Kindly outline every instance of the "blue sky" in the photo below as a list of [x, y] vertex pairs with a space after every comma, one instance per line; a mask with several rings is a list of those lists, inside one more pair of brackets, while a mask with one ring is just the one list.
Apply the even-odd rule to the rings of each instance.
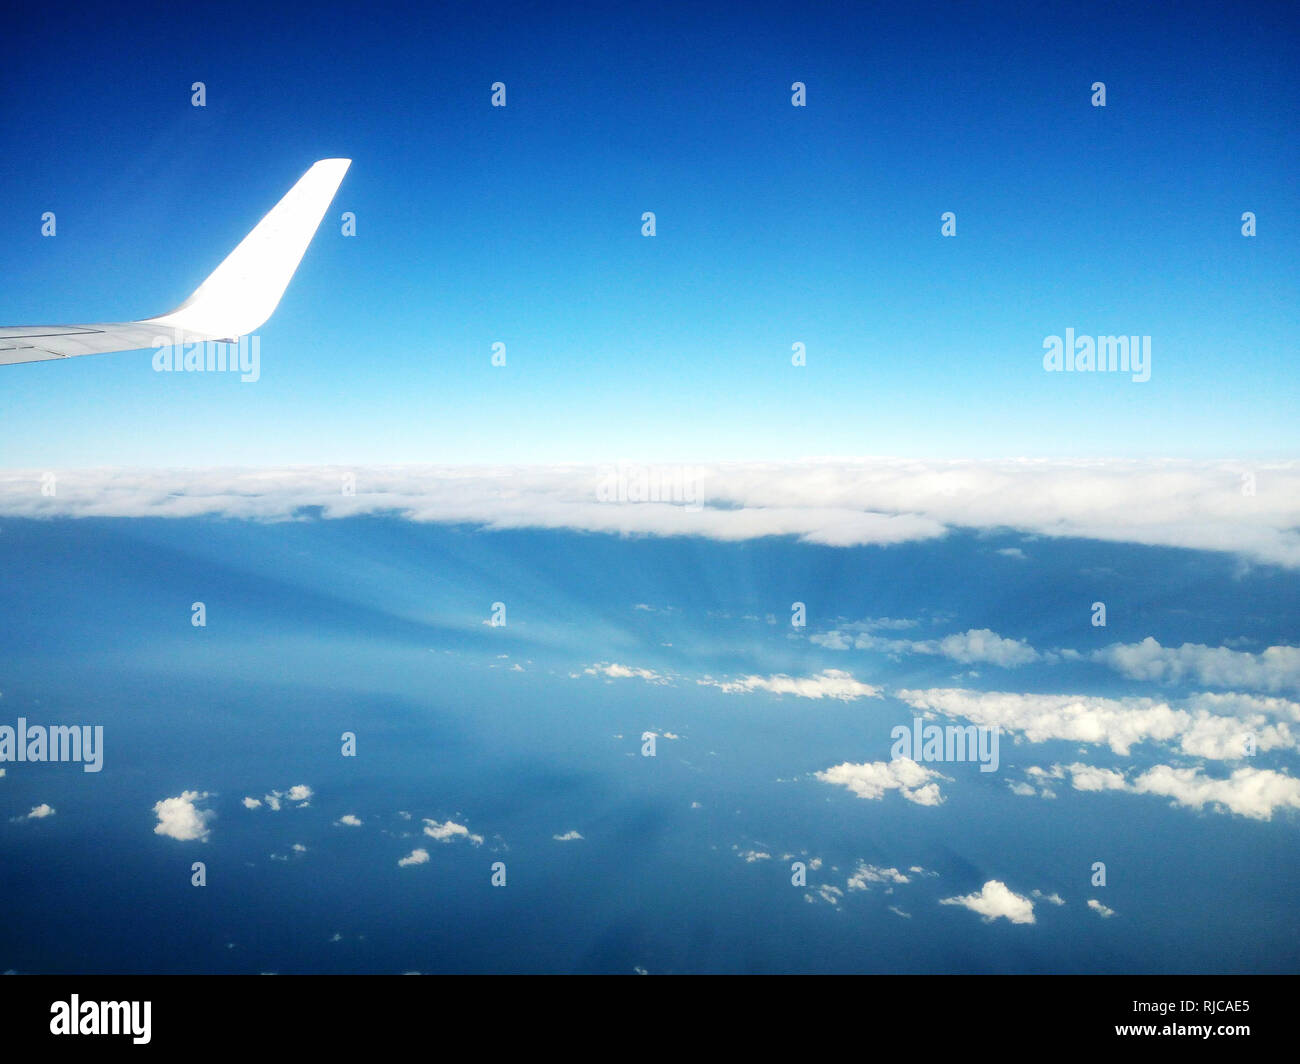
[[[188, 8], [131, 18], [54, 6], [9, 17], [9, 59], [0, 75], [5, 169], [0, 178], [0, 321], [7, 324], [125, 320], [165, 312], [185, 297], [316, 158], [348, 156], [354, 165], [278, 311], [261, 330], [262, 380], [152, 372], [149, 351], [5, 368], [0, 465], [31, 468], [107, 465], [775, 459], [823, 455], [1276, 457], [1295, 453], [1297, 70], [1294, 19], [1285, 5], [1215, 10], [1194, 5], [980, 6], [821, 7], [754, 4], [739, 18], [722, 8], [500, 5], [471, 10]], [[1152, 336], [1152, 377], [1046, 374], [1041, 367], [1043, 338], [1066, 330]], [[489, 107], [489, 85], [506, 82], [508, 107]], [[958, 236], [940, 237], [940, 213], [957, 212]], [[358, 236], [339, 235], [341, 211], [357, 213]], [[44, 210], [58, 214], [58, 237], [39, 236]], [[207, 108], [189, 106], [193, 81], [207, 83]], [[1258, 214], [1259, 236], [1240, 235], [1242, 211]], [[1092, 81], [1107, 83], [1107, 107], [1089, 105]], [[807, 83], [808, 107], [789, 105], [794, 80]], [[657, 212], [657, 236], [639, 235], [644, 210]], [[789, 365], [793, 342], [807, 344], [808, 366]], [[494, 341], [507, 344], [507, 366], [489, 364]], [[51, 77], [51, 56], [76, 56]]]

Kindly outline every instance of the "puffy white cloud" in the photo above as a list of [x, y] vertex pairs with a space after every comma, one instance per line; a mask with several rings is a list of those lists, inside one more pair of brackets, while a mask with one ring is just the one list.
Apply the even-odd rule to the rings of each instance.
[[1157, 765], [1138, 776], [1133, 782], [1132, 789], [1137, 792], [1161, 795], [1171, 798], [1175, 804], [1198, 809], [1206, 806], [1226, 808], [1233, 813], [1254, 819], [1270, 820], [1275, 811], [1285, 808], [1300, 809], [1300, 779], [1269, 769], [1260, 769], [1248, 766], [1236, 769], [1226, 780], [1209, 777], [1199, 768], [1177, 768], [1167, 765]]
[[780, 674], [769, 676], [752, 675], [729, 681], [724, 681], [706, 677], [696, 681], [700, 685], [716, 687], [728, 693], [743, 693], [762, 691], [777, 694], [789, 694], [803, 698], [816, 699], [829, 698], [848, 701], [860, 698], [882, 697], [878, 687], [858, 681], [849, 673], [842, 670], [828, 669], [812, 676], [796, 677]]
[[933, 710], [989, 727], [996, 725], [1009, 732], [1019, 732], [1032, 742], [1067, 739], [1094, 744], [1107, 743], [1116, 753], [1127, 754], [1132, 744], [1148, 739], [1170, 739], [1178, 734], [1186, 721], [1166, 704], [1134, 699], [1122, 700], [1085, 696], [1003, 693], [941, 688], [921, 690], [901, 690], [896, 693], [898, 698], [917, 709]]
[[909, 876], [892, 867], [880, 867], [860, 861], [855, 870], [848, 879], [846, 885], [849, 890], [869, 890], [874, 884], [905, 884], [912, 881]]
[[937, 641], [938, 653], [962, 664], [989, 663], [1006, 667], [1012, 667], [1040, 660], [1040, 654], [1023, 641], [1005, 638], [986, 628], [969, 630], [965, 633], [950, 635]]
[[1060, 739], [1108, 747], [1117, 754], [1128, 755], [1132, 746], [1145, 741], [1167, 744], [1189, 756], [1217, 759], [1238, 759], [1246, 756], [1246, 735], [1254, 736], [1257, 750], [1294, 749], [1298, 743], [1286, 722], [1272, 723], [1262, 712], [1250, 712], [1251, 702], [1242, 695], [1216, 703], [1205, 703], [1202, 695], [1188, 701], [1189, 706], [1213, 705], [1241, 710], [1239, 716], [1220, 715], [1205, 708], [1180, 709], [1165, 701], [1142, 697], [1113, 698], [1097, 696], [987, 692], [956, 688], [895, 691], [895, 696], [914, 708], [962, 718], [987, 727], [998, 726], [1008, 733], [1022, 735], [1032, 743]]
[[1269, 691], [1300, 688], [1300, 647], [1282, 645], [1272, 646], [1257, 654], [1228, 648], [1186, 643], [1178, 647], [1164, 647], [1151, 636], [1138, 643], [1112, 645], [1092, 653], [1093, 660], [1106, 664], [1128, 677], [1135, 679], [1176, 682], [1190, 679], [1207, 686]]
[[571, 830], [561, 834], [553, 834], [553, 840], [562, 842], [567, 841], [581, 840], [585, 837], [575, 830]]
[[1091, 910], [1096, 912], [1103, 918], [1108, 918], [1114, 915], [1115, 911], [1102, 903], [1096, 899], [1089, 899], [1086, 906]]
[[416, 848], [408, 855], [398, 860], [397, 864], [401, 867], [405, 867], [427, 863], [430, 859], [429, 852], [423, 848]]
[[458, 838], [466, 838], [475, 846], [481, 845], [485, 839], [480, 835], [472, 834], [466, 826], [449, 820], [441, 823], [432, 819], [424, 818], [424, 834], [442, 843], [449, 843]]
[[1247, 718], [1255, 715], [1273, 717], [1285, 721], [1300, 723], [1300, 702], [1278, 697], [1236, 692], [1199, 692], [1188, 697], [1187, 704], [1195, 709], [1200, 709], [1212, 714]]
[[1168, 797], [1177, 805], [1198, 809], [1209, 807], [1254, 819], [1269, 820], [1278, 809], [1300, 808], [1300, 780], [1282, 772], [1248, 766], [1238, 768], [1225, 778], [1210, 777], [1200, 767], [1176, 767], [1168, 765], [1156, 765], [1132, 778], [1119, 771], [1075, 763], [1068, 765], [1053, 765], [1050, 770], [1034, 767], [1027, 769], [1027, 775], [1039, 780], [1068, 778], [1075, 789], [1082, 791], [1119, 791], [1134, 794], [1150, 794]]
[[56, 809], [47, 803], [42, 803], [33, 807], [27, 814], [12, 818], [15, 822], [27, 820], [43, 819], [55, 815]]
[[362, 822], [359, 817], [353, 814], [345, 814], [335, 821], [335, 825], [348, 826], [361, 826]]
[[186, 790], [179, 796], [165, 799], [155, 803], [153, 810], [158, 820], [154, 833], [182, 841], [207, 841], [210, 835], [209, 823], [216, 817], [215, 811], [198, 808], [196, 803], [208, 799], [209, 793]]
[[249, 809], [256, 808], [264, 802], [271, 811], [281, 811], [284, 801], [295, 802], [298, 808], [305, 808], [310, 806], [310, 800], [314, 792], [310, 786], [302, 784], [292, 786], [286, 791], [276, 789], [265, 795], [260, 803], [256, 798], [245, 798], [242, 803]]
[[887, 791], [896, 790], [907, 800], [923, 806], [934, 806], [942, 803], [943, 799], [937, 781], [950, 779], [907, 758], [899, 758], [894, 760], [855, 764], [846, 762], [816, 773], [816, 778], [827, 783], [843, 786], [862, 799], [880, 799]]
[[998, 918], [1005, 918], [1015, 924], [1032, 924], [1036, 922], [1033, 909], [1033, 903], [1029, 898], [1013, 893], [1002, 881], [990, 880], [985, 883], [979, 892], [967, 895], [941, 899], [940, 904], [962, 906], [981, 915], [987, 923]]
[[63, 471], [57, 497], [34, 491], [42, 470], [0, 472], [0, 516], [133, 516], [176, 517], [215, 514], [238, 518], [289, 519], [305, 507], [317, 507], [326, 518], [393, 512], [415, 521], [476, 524], [491, 528], [562, 528], [622, 534], [695, 535], [731, 541], [782, 534], [832, 546], [897, 543], [939, 537], [951, 528], [1012, 528], [1049, 537], [1075, 537], [1231, 552], [1264, 562], [1300, 568], [1300, 462], [1255, 463], [1251, 470], [1270, 488], [1247, 500], [1240, 493], [1242, 466], [1236, 463], [1171, 460], [1076, 460], [925, 461], [873, 459], [691, 466], [689, 501], [602, 502], [610, 469], [594, 466], [506, 467], [367, 467], [362, 490], [349, 497], [338, 493], [341, 466], [268, 470], [121, 470]]
[[1050, 904], [1058, 906], [1062, 906], [1066, 904], [1065, 900], [1056, 892], [1048, 894], [1038, 889], [1036, 889], [1031, 892], [1035, 899], [1042, 900]]

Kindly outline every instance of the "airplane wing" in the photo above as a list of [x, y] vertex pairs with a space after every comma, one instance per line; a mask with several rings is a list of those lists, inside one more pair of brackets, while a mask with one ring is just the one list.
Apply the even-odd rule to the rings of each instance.
[[327, 159], [316, 162], [203, 283], [178, 308], [157, 317], [125, 323], [0, 327], [0, 365], [153, 347], [158, 339], [170, 344], [211, 340], [233, 342], [259, 328], [275, 310], [350, 165], [349, 159]]

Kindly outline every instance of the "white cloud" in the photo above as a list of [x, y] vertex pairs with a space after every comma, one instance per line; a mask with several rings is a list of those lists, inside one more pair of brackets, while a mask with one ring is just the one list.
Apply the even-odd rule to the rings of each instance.
[[739, 851], [738, 855], [748, 863], [754, 863], [761, 860], [771, 860], [771, 854], [765, 851], [748, 850], [746, 851]]
[[905, 884], [911, 882], [910, 877], [900, 872], [897, 868], [876, 866], [860, 861], [855, 870], [848, 879], [846, 885], [849, 890], [870, 890], [872, 885], [884, 883], [891, 884]]
[[583, 670], [585, 674], [602, 676], [613, 679], [638, 678], [652, 684], [661, 685], [671, 684], [671, 679], [652, 670], [624, 665], [617, 663], [599, 663], [588, 667]]
[[1257, 654], [1228, 648], [1186, 643], [1176, 648], [1163, 646], [1151, 636], [1138, 643], [1112, 645], [1092, 653], [1092, 659], [1108, 665], [1129, 678], [1146, 680], [1177, 682], [1189, 679], [1208, 686], [1226, 688], [1235, 687], [1272, 692], [1285, 689], [1300, 690], [1300, 647], [1282, 645], [1272, 646]]
[[1065, 900], [1057, 893], [1047, 894], [1037, 888], [1031, 892], [1033, 897], [1053, 905], [1062, 906], [1066, 904]]
[[56, 809], [47, 803], [42, 803], [35, 806], [26, 814], [18, 817], [12, 818], [14, 822], [28, 820], [43, 819], [55, 815]]
[[353, 814], [345, 814], [338, 819], [334, 824], [345, 826], [361, 826], [362, 822], [359, 817]]
[[1076, 763], [1068, 765], [1053, 765], [1050, 771], [1032, 766], [1025, 773], [1039, 780], [1068, 778], [1075, 789], [1082, 791], [1118, 791], [1134, 794], [1152, 794], [1170, 798], [1175, 805], [1197, 809], [1208, 807], [1254, 819], [1269, 820], [1276, 811], [1289, 808], [1300, 809], [1300, 780], [1282, 772], [1248, 766], [1238, 768], [1225, 778], [1210, 777], [1199, 767], [1154, 766], [1131, 779], [1119, 771]]
[[1098, 696], [988, 692], [957, 688], [898, 690], [894, 695], [915, 709], [930, 710], [1023, 736], [1034, 743], [1060, 739], [1108, 747], [1117, 754], [1128, 756], [1133, 745], [1145, 742], [1164, 743], [1189, 756], [1217, 759], [1240, 759], [1246, 754], [1245, 737], [1253, 734], [1258, 750], [1294, 749], [1298, 743], [1286, 722], [1273, 723], [1261, 712], [1250, 712], [1247, 695], [1218, 703], [1218, 708], [1240, 708], [1241, 716], [1218, 715], [1205, 707], [1204, 695], [1187, 700], [1192, 709], [1176, 708], [1168, 702], [1144, 697], [1111, 698]]
[[408, 855], [398, 860], [399, 867], [404, 867], [423, 864], [428, 862], [430, 858], [429, 852], [425, 849], [421, 848], [416, 848]]
[[1026, 556], [1022, 549], [1014, 547], [1000, 549], [996, 551], [997, 554], [1019, 560], [1026, 560]]
[[716, 687], [728, 693], [742, 693], [761, 691], [777, 694], [788, 694], [811, 699], [831, 698], [846, 701], [870, 697], [881, 697], [880, 688], [856, 680], [850, 673], [841, 670], [829, 669], [809, 677], [793, 677], [782, 674], [767, 676], [750, 675], [731, 681], [722, 681], [707, 677], [696, 682], [701, 685]]
[[209, 823], [216, 817], [215, 812], [198, 808], [197, 803], [208, 798], [209, 793], [186, 790], [180, 796], [164, 799], [154, 805], [153, 810], [159, 820], [153, 831], [158, 834], [182, 841], [207, 841], [210, 835]]
[[1227, 552], [1294, 568], [1300, 565], [1300, 461], [1257, 463], [1250, 469], [1270, 490], [1243, 498], [1240, 463], [1173, 460], [1071, 460], [927, 461], [872, 459], [705, 465], [693, 469], [694, 503], [602, 501], [599, 494], [610, 472], [597, 466], [505, 467], [367, 467], [363, 491], [348, 497], [337, 491], [342, 467], [258, 469], [63, 471], [57, 497], [38, 492], [41, 470], [0, 472], [0, 516], [130, 516], [175, 517], [215, 514], [238, 518], [291, 519], [303, 507], [318, 507], [326, 518], [393, 512], [415, 521], [476, 524], [491, 528], [562, 528], [619, 534], [698, 535], [729, 542], [781, 534], [831, 546], [898, 543], [939, 537], [951, 528], [1014, 529], [1049, 537], [1076, 537]]
[[1120, 772], [1079, 763], [1075, 763], [1063, 768], [1070, 774], [1072, 785], [1076, 790], [1096, 792], [1112, 790], [1126, 790], [1127, 784], [1124, 775]]
[[[300, 784], [289, 787], [288, 792], [276, 789], [265, 795], [262, 800], [271, 811], [280, 811], [283, 807], [283, 801], [297, 802], [297, 808], [305, 808], [310, 806], [310, 800], [314, 793], [310, 785]], [[245, 798], [243, 804], [251, 810], [261, 804], [257, 799]]]
[[814, 888], [804, 895], [805, 900], [814, 904], [818, 898], [833, 906], [838, 906], [844, 895], [841, 889], [832, 885], [826, 884]]
[[888, 910], [903, 918], [911, 919], [913, 915], [894, 905], [888, 906]]
[[1096, 912], [1103, 918], [1108, 918], [1114, 915], [1115, 911], [1094, 898], [1087, 901], [1087, 907]]
[[294, 843], [291, 848], [298, 853], [303, 853], [307, 852], [307, 847], [300, 843]]
[[958, 905], [980, 914], [987, 923], [1002, 916], [1015, 924], [1032, 924], [1036, 922], [1033, 910], [1033, 903], [1029, 898], [1015, 894], [1002, 881], [990, 880], [985, 883], [979, 892], [940, 900], [941, 905]]
[[938, 640], [938, 653], [955, 661], [965, 664], [984, 662], [1007, 667], [1013, 667], [1039, 660], [1040, 654], [1023, 641], [1001, 637], [996, 632], [986, 629], [970, 629], [966, 633], [950, 635]]
[[553, 840], [562, 842], [567, 841], [581, 840], [585, 837], [575, 830], [571, 830], [562, 834], [557, 834], [553, 835]]
[[1300, 780], [1280, 772], [1246, 766], [1236, 769], [1226, 780], [1207, 777], [1200, 768], [1177, 768], [1167, 765], [1157, 765], [1138, 776], [1133, 782], [1132, 789], [1137, 792], [1161, 795], [1171, 798], [1175, 804], [1198, 809], [1206, 806], [1226, 808], [1233, 813], [1254, 819], [1270, 820], [1275, 811], [1285, 808], [1300, 809]]
[[987, 663], [1010, 668], [1042, 660], [1055, 660], [1055, 654], [1041, 654], [1025, 641], [1003, 637], [989, 629], [983, 628], [949, 635], [940, 639], [912, 640], [878, 636], [866, 631], [853, 634], [840, 629], [810, 637], [810, 641], [832, 650], [862, 649], [877, 651], [894, 655], [919, 654], [944, 657], [962, 664]]
[[1196, 709], [1202, 709], [1213, 714], [1246, 718], [1257, 714], [1300, 723], [1300, 702], [1277, 697], [1235, 692], [1214, 693], [1210, 692], [1200, 692], [1187, 697], [1188, 704]]
[[432, 819], [424, 818], [424, 834], [440, 842], [449, 843], [459, 837], [467, 838], [474, 846], [481, 845], [485, 839], [480, 835], [472, 834], [466, 826], [449, 820], [441, 823]]
[[936, 779], [950, 779], [907, 758], [900, 758], [889, 761], [855, 764], [846, 762], [816, 773], [815, 777], [823, 782], [844, 786], [859, 797], [865, 799], [881, 799], [886, 791], [896, 790], [907, 800], [923, 806], [934, 806], [942, 803], [943, 799]]

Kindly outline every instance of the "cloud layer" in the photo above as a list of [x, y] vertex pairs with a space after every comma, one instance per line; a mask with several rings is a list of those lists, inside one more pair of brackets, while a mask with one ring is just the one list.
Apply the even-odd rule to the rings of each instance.
[[[260, 519], [288, 519], [308, 508], [332, 518], [389, 512], [417, 521], [472, 524], [493, 528], [559, 528], [624, 534], [697, 535], [729, 542], [782, 534], [829, 546], [900, 543], [940, 537], [950, 528], [1015, 529], [1051, 537], [1067, 536], [1237, 553], [1259, 561], [1300, 569], [1300, 461], [1245, 465], [1233, 462], [1090, 460], [917, 461], [871, 457], [867, 459], [622, 468], [594, 466], [506, 467], [410, 467], [66, 471], [58, 475], [55, 495], [42, 493], [42, 470], [0, 472], [0, 516], [223, 516]], [[633, 483], [645, 475], [684, 489], [638, 502], [645, 493], [609, 490], [611, 476]], [[1256, 494], [1242, 494], [1242, 476], [1255, 474]]]

